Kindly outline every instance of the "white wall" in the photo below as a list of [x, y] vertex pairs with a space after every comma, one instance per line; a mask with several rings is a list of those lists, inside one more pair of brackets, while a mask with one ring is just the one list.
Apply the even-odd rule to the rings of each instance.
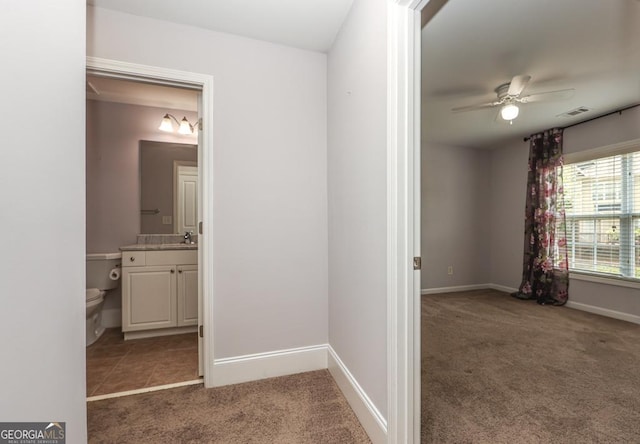
[[[525, 196], [528, 153], [528, 143], [518, 141], [504, 146], [492, 151], [491, 167], [492, 175], [492, 199], [491, 274], [493, 283], [513, 288], [517, 287], [521, 281], [522, 264]], [[573, 153], [634, 139], [640, 138], [640, 108], [634, 109], [579, 125], [565, 130], [563, 148], [565, 153]], [[571, 278], [570, 282], [569, 301], [640, 316], [640, 302], [637, 289], [627, 288], [581, 281]]]
[[490, 264], [490, 272], [489, 279], [485, 282], [506, 286], [510, 288], [517, 288], [521, 282], [523, 261], [525, 199], [527, 179], [529, 145], [521, 139], [513, 141], [491, 151], [490, 166], [491, 173], [489, 214], [490, 224], [489, 232], [490, 246], [488, 260]]
[[214, 187], [213, 191], [214, 231], [214, 353], [215, 359], [327, 343], [327, 207], [326, 174], [326, 55], [211, 31], [97, 8], [88, 8], [88, 55], [99, 57], [213, 75], [214, 79]]
[[329, 342], [384, 417], [387, 411], [386, 300], [386, 30], [386, 0], [356, 0], [328, 56], [328, 180], [329, 202]]
[[119, 252], [121, 246], [136, 243], [136, 235], [140, 233], [139, 140], [147, 140], [191, 144], [197, 144], [197, 137], [193, 135], [183, 135], [158, 131], [159, 122], [166, 112], [170, 112], [180, 119], [185, 116], [193, 123], [196, 119], [196, 113], [143, 106], [88, 100], [87, 105], [87, 161], [87, 253]]
[[[421, 150], [421, 198], [422, 202], [421, 211], [422, 225], [421, 254], [422, 258], [421, 285], [422, 289], [428, 289], [483, 284], [489, 279], [490, 264], [487, 253], [490, 247], [488, 232], [490, 228], [490, 180], [492, 176], [490, 169], [490, 151], [451, 146], [423, 143]], [[453, 275], [448, 274], [448, 266], [453, 266]]]
[[640, 138], [640, 106], [626, 111], [621, 114], [616, 114], [599, 119], [580, 125], [566, 129], [564, 133], [564, 140], [563, 151], [567, 154], [586, 150], [609, 145]]
[[85, 229], [84, 152], [85, 0], [73, 0], [62, 2], [36, 0], [31, 2], [4, 2], [0, 16], [2, 68], [0, 72], [0, 87], [3, 111], [0, 126], [3, 139], [0, 155], [0, 200], [2, 207], [0, 230], [4, 233], [0, 273], [0, 418], [4, 421], [66, 421], [67, 442], [86, 442], [85, 371]]

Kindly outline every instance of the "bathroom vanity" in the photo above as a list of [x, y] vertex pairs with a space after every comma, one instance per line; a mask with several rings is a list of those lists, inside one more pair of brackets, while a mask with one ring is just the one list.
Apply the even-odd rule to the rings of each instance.
[[137, 244], [121, 247], [122, 255], [122, 329], [126, 340], [138, 338], [192, 332], [197, 331], [198, 319], [198, 284], [197, 245], [176, 243], [172, 244]]

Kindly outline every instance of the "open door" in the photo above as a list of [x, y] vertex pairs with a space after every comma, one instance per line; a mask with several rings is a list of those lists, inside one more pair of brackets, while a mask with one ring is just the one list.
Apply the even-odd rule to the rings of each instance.
[[198, 336], [198, 376], [204, 376], [204, 311], [203, 292], [204, 266], [204, 251], [202, 223], [203, 219], [201, 200], [204, 196], [203, 187], [204, 180], [198, 180], [198, 178], [203, 178], [205, 173], [204, 162], [203, 125], [202, 125], [203, 105], [203, 97], [202, 92], [197, 96], [198, 121], [196, 125], [198, 133], [197, 148], [198, 152], [197, 156], [198, 160], [196, 175], [196, 187], [197, 193], [195, 215], [196, 213], [196, 228], [193, 233], [198, 234]]

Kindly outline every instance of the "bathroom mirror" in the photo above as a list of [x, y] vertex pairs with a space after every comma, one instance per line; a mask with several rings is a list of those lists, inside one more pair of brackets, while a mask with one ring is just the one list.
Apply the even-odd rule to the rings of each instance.
[[180, 234], [186, 231], [194, 231], [197, 212], [197, 145], [148, 141], [142, 140], [139, 147], [140, 185], [140, 234]]

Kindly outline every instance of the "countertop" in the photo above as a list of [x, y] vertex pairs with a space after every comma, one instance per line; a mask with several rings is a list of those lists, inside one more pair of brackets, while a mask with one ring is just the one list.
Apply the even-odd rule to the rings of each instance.
[[197, 250], [198, 246], [197, 244], [173, 243], [168, 243], [164, 244], [133, 244], [120, 247], [120, 251], [153, 251], [176, 250]]

